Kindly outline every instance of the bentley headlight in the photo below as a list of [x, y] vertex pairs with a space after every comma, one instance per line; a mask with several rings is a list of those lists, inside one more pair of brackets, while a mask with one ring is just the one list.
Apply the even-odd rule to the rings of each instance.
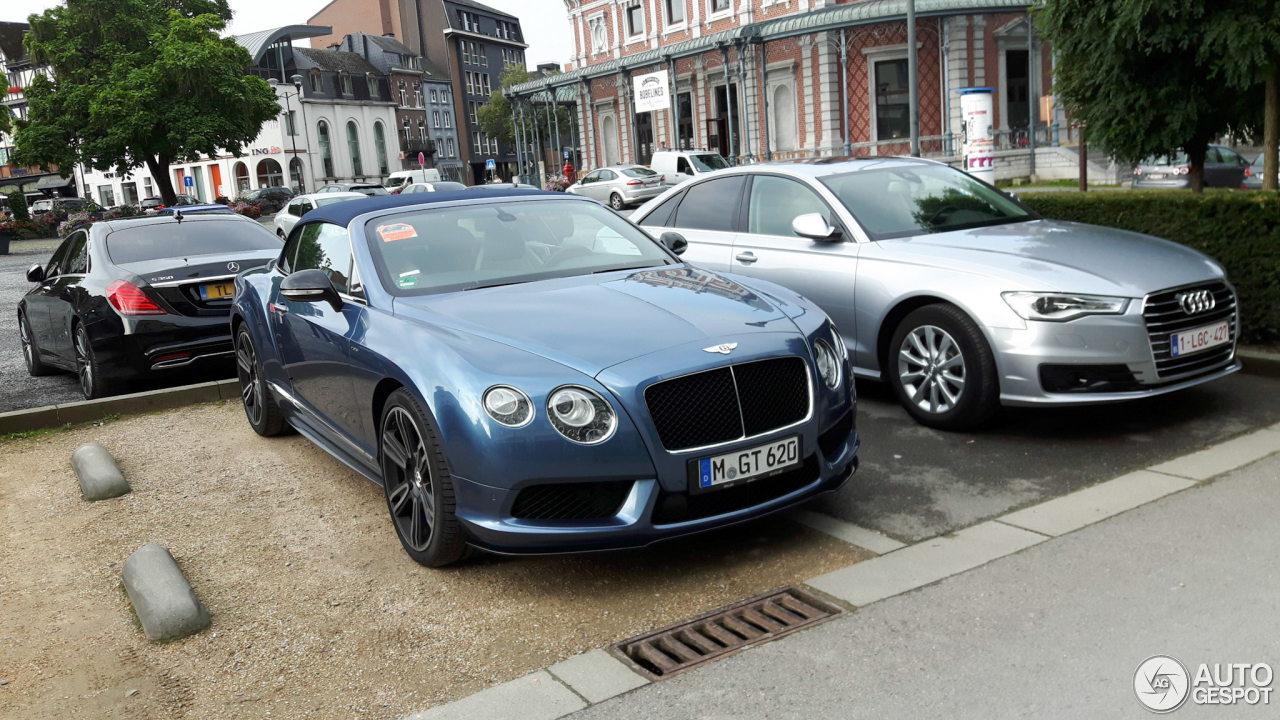
[[497, 422], [508, 427], [516, 428], [526, 426], [532, 419], [534, 414], [532, 403], [524, 393], [513, 387], [501, 385], [497, 385], [488, 389], [483, 396], [483, 405], [487, 414]]
[[836, 353], [825, 340], [819, 339], [814, 341], [814, 349], [817, 366], [820, 375], [827, 386], [832, 389], [838, 388], [841, 380], [841, 364]]
[[1028, 320], [1063, 322], [1087, 315], [1119, 315], [1125, 312], [1130, 301], [1126, 298], [1066, 293], [1006, 292], [1001, 294], [1008, 305], [1022, 318]]
[[611, 405], [596, 393], [586, 388], [575, 386], [566, 386], [556, 390], [550, 395], [547, 405], [548, 414], [555, 429], [568, 439], [579, 444], [591, 445], [603, 442], [611, 437], [617, 427], [617, 417]]

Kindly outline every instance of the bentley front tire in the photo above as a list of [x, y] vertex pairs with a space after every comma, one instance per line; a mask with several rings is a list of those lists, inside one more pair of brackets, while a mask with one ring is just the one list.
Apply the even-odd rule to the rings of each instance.
[[467, 550], [461, 525], [455, 514], [456, 497], [442, 446], [427, 413], [413, 396], [402, 388], [392, 393], [384, 409], [380, 425], [379, 452], [384, 489], [393, 525], [403, 548], [413, 560], [427, 567], [441, 567], [461, 560]]
[[994, 356], [980, 329], [967, 314], [951, 304], [934, 304], [917, 309], [904, 318], [892, 336], [888, 358], [883, 369], [902, 405], [913, 418], [924, 425], [939, 429], [956, 431], [974, 429], [989, 420], [999, 408], [999, 385]]

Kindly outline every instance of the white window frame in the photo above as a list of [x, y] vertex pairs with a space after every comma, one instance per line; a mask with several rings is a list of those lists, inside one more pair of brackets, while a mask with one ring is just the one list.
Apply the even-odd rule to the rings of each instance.
[[[715, 7], [716, 0], [707, 0], [706, 11], [706, 22], [711, 22], [733, 17], [731, 16], [735, 13], [734, 0], [727, 0], [728, 6], [724, 9], [716, 10]], [[777, 0], [763, 0], [762, 7], [766, 7], [772, 4], [776, 4]]]
[[[636, 0], [622, 6], [623, 20], [628, 40], [644, 39], [646, 35], [647, 21], [645, 10], [645, 4], [640, 0]], [[632, 27], [631, 21], [633, 9], [638, 9], [640, 17], [640, 27], [637, 29]]]
[[[678, 32], [687, 29], [688, 25], [688, 9], [684, 0], [660, 0], [661, 8], [661, 12], [664, 22], [664, 35], [674, 32]], [[677, 4], [681, 7], [682, 18], [678, 21], [672, 22], [670, 10], [672, 6]]]
[[[907, 44], [903, 44], [865, 48], [862, 51], [866, 59], [868, 98], [869, 137], [872, 142], [879, 142], [876, 105], [875, 67], [877, 63], [891, 61], [908, 59]], [[871, 155], [878, 155], [878, 149], [875, 145], [870, 148]], [[923, 44], [917, 43], [917, 53]]]

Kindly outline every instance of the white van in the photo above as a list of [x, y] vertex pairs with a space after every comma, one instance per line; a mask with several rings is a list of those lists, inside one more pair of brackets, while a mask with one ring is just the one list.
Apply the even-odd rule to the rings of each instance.
[[438, 170], [433, 168], [424, 168], [416, 170], [399, 171], [391, 173], [387, 182], [384, 187], [390, 191], [402, 188], [409, 184], [423, 182], [441, 182], [441, 176]]
[[703, 150], [659, 150], [654, 153], [649, 167], [656, 172], [665, 176], [665, 185], [670, 186], [679, 185], [693, 178], [730, 167], [729, 163], [719, 153]]

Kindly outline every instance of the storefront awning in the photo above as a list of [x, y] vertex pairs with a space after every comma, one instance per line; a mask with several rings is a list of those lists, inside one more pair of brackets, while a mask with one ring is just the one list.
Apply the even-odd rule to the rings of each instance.
[[66, 187], [72, 183], [72, 178], [63, 178], [57, 175], [48, 175], [40, 178], [36, 184], [36, 189], [41, 191], [61, 189]]

